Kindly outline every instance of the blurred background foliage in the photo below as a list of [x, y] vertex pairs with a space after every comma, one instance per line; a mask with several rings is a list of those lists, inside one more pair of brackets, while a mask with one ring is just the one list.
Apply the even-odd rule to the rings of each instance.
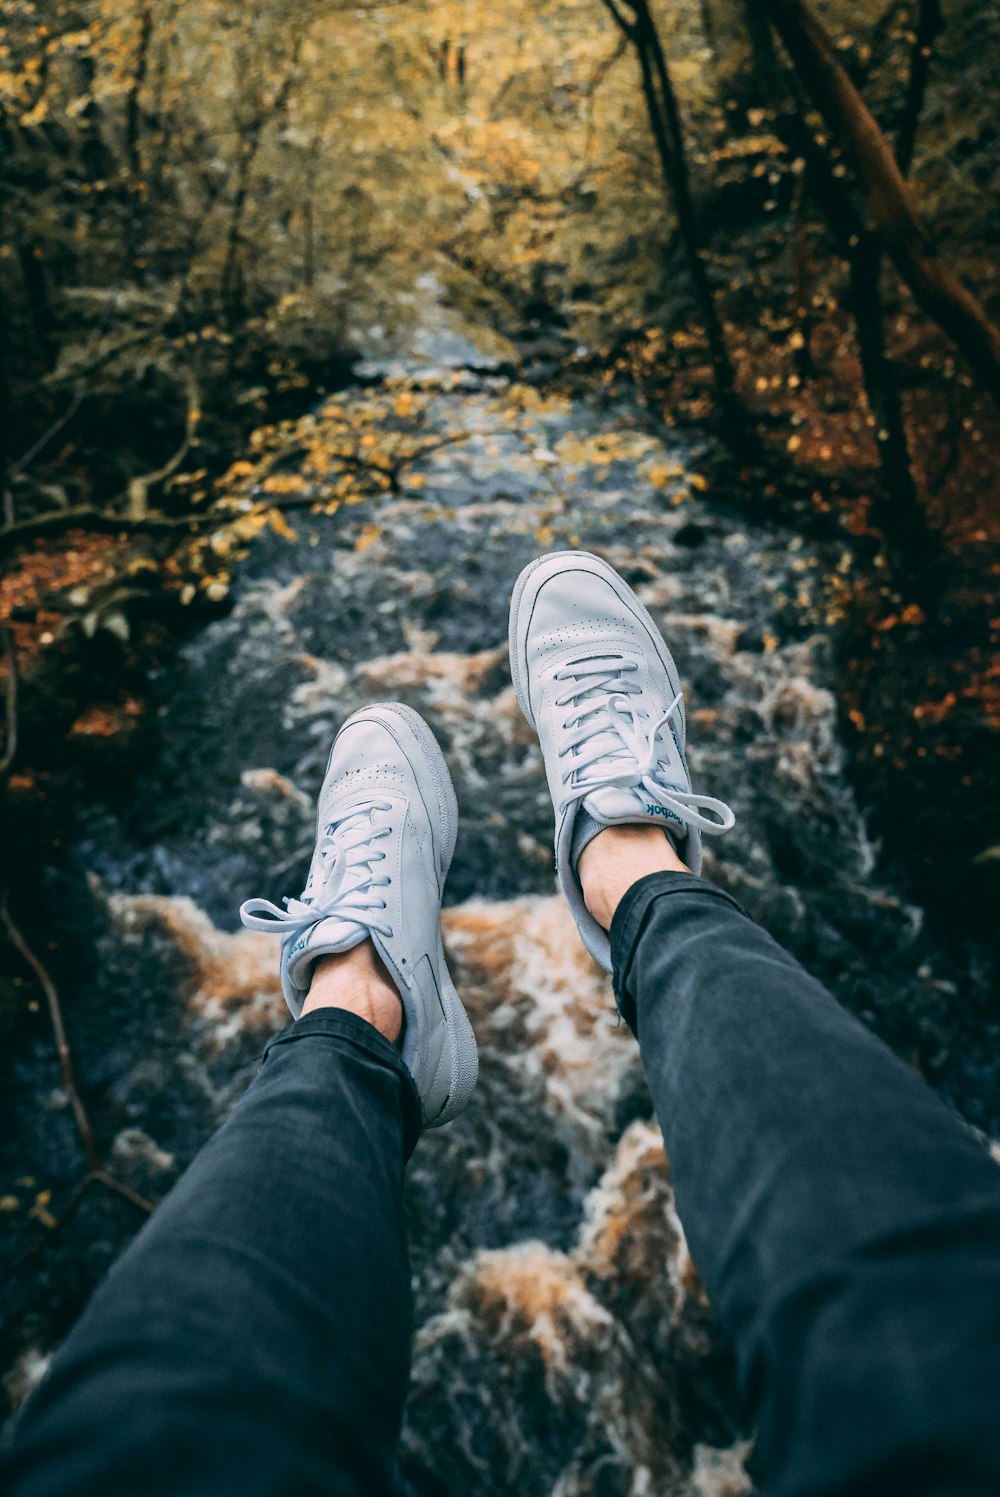
[[[5, 0], [0, 83], [3, 242], [0, 275], [5, 312], [8, 486], [17, 509], [111, 500], [185, 450], [177, 469], [217, 471], [236, 454], [251, 426], [297, 410], [344, 379], [353, 356], [396, 346], [431, 298], [450, 304], [495, 351], [539, 328], [589, 350], [609, 346], [636, 326], [673, 335], [687, 327], [693, 304], [628, 42], [600, 0], [322, 5], [316, 0], [43, 0]], [[657, 4], [654, 15], [685, 121], [692, 185], [736, 358], [770, 318], [770, 345], [794, 343], [795, 325], [783, 323], [805, 275], [812, 314], [835, 316], [844, 288], [828, 230], [801, 191], [803, 164], [780, 138], [754, 55], [763, 9], [734, 0]], [[935, 41], [912, 178], [916, 200], [955, 265], [989, 292], [999, 156], [993, 83], [1000, 18], [994, 7], [953, 0]], [[820, 8], [843, 61], [887, 133], [900, 128], [914, 47], [917, 1], [869, 7], [854, 0], [828, 0]]]

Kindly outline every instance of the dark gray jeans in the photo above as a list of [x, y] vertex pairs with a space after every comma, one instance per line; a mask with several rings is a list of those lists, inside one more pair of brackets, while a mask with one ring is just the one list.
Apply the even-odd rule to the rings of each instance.
[[[1000, 1171], [968, 1129], [725, 895], [687, 874], [658, 874], [639, 882], [621, 903], [611, 932], [619, 1006], [638, 1037], [693, 1255], [738, 1353], [746, 1393], [759, 1422], [755, 1478], [772, 1497], [974, 1497], [1000, 1493]], [[394, 1491], [394, 1456], [409, 1369], [410, 1288], [402, 1215], [403, 1167], [420, 1129], [417, 1096], [395, 1050], [358, 1017], [328, 1012], [311, 1015], [275, 1038], [247, 1095], [109, 1275], [22, 1416], [4, 1475], [10, 1497], [330, 1497], [377, 1497]]]

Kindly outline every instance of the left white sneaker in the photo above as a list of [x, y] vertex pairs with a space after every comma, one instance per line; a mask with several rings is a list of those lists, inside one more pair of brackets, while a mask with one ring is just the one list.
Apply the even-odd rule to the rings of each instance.
[[439, 1126], [457, 1116], [470, 1100], [479, 1073], [476, 1040], [445, 963], [440, 923], [441, 895], [457, 838], [458, 808], [445, 760], [431, 730], [417, 713], [403, 704], [378, 703], [350, 716], [335, 739], [319, 800], [317, 843], [302, 898], [285, 900], [286, 909], [262, 899], [249, 899], [240, 908], [241, 921], [248, 928], [278, 933], [282, 936], [280, 972], [283, 993], [294, 1018], [300, 1015], [317, 957], [348, 950], [370, 938], [399, 990], [405, 1015], [401, 1055], [421, 1095], [424, 1126]]
[[731, 829], [736, 817], [725, 802], [692, 792], [685, 754], [685, 714], [678, 672], [654, 621], [628, 585], [606, 562], [586, 552], [566, 551], [544, 555], [521, 572], [512, 595], [509, 638], [512, 678], [523, 715], [538, 733], [556, 817], [556, 859], [559, 878], [587, 949], [606, 970], [611, 970], [609, 937], [587, 910], [575, 868], [585, 843], [607, 826], [643, 822], [661, 825], [693, 873], [699, 873], [702, 859], [701, 833], [719, 834]]

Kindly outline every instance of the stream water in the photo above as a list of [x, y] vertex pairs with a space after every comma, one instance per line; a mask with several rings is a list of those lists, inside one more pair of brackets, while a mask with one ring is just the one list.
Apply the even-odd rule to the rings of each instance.
[[[695, 783], [737, 809], [736, 831], [711, 846], [705, 869], [991, 1135], [998, 1127], [996, 1028], [985, 1021], [985, 974], [930, 933], [923, 913], [884, 883], [844, 767], [821, 577], [830, 560], [788, 533], [748, 524], [715, 502], [691, 441], [651, 435], [635, 412], [550, 395], [497, 374], [430, 367], [397, 372], [398, 388], [429, 395], [420, 430], [463, 435], [405, 467], [396, 493], [327, 515], [295, 514], [293, 537], [264, 532], [236, 573], [233, 611], [194, 635], [152, 689], [158, 724], [137, 780], [67, 814], [66, 862], [50, 879], [57, 938], [79, 944], [63, 997], [85, 1092], [114, 1167], [137, 1187], [159, 1197], [244, 1088], [267, 1035], [285, 1021], [276, 981], [277, 943], [237, 927], [241, 899], [299, 893], [311, 847], [314, 798], [336, 727], [366, 699], [396, 697], [419, 709], [441, 740], [456, 784], [462, 820], [445, 912], [449, 959], [480, 1040], [482, 1080], [466, 1115], [420, 1142], [408, 1182], [418, 1328], [402, 1465], [414, 1492], [703, 1496], [748, 1491], [730, 1361], [688, 1256], [633, 1040], [616, 1022], [609, 982], [588, 962], [553, 885], [550, 809], [537, 747], [516, 706], [506, 663], [506, 610], [515, 575], [539, 550], [576, 544], [599, 551], [623, 572], [663, 629], [685, 678]], [[20, 1398], [137, 1222], [128, 1205], [93, 1191], [70, 1224], [7, 1287], [4, 1351], [9, 1397]], [[45, 1034], [18, 1060], [3, 1165], [13, 1194], [28, 1203], [45, 1187], [56, 1202], [81, 1172], [75, 1134]], [[362, 389], [339, 398], [347, 420], [370, 396]]]

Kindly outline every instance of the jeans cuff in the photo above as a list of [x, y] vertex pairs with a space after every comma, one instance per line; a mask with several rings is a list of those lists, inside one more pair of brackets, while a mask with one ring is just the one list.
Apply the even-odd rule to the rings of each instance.
[[404, 1126], [404, 1158], [409, 1159], [422, 1130], [422, 1110], [418, 1091], [397, 1047], [361, 1016], [346, 1010], [327, 1008], [314, 1010], [302, 1018], [289, 1024], [269, 1040], [263, 1053], [261, 1064], [265, 1064], [272, 1049], [318, 1036], [332, 1038], [362, 1050], [397, 1073], [402, 1083], [402, 1106]]
[[650, 917], [654, 903], [662, 897], [679, 894], [700, 899], [706, 898], [723, 901], [744, 917], [747, 913], [729, 894], [703, 879], [687, 872], [663, 871], [644, 876], [629, 888], [616, 909], [610, 931], [614, 991], [619, 1012], [634, 1034], [637, 1029], [636, 1003], [628, 990], [628, 983], [637, 947]]

